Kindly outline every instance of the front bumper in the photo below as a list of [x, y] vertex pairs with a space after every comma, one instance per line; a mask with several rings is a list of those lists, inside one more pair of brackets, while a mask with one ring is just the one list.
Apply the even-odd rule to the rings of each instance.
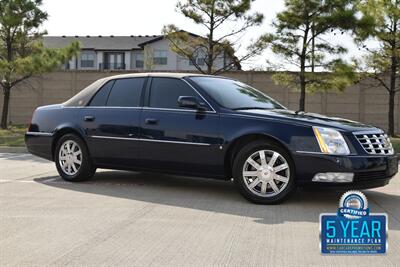
[[[397, 155], [374, 156], [360, 156], [356, 155], [342, 156], [338, 156], [319, 154], [297, 152], [293, 156], [296, 168], [296, 179], [299, 184], [304, 185], [323, 187], [349, 189], [362, 189], [379, 187], [388, 184], [390, 180], [398, 171], [398, 159]], [[317, 173], [325, 173], [327, 172], [345, 172], [354, 173], [354, 177], [353, 182], [345, 183], [313, 182], [312, 179]]]

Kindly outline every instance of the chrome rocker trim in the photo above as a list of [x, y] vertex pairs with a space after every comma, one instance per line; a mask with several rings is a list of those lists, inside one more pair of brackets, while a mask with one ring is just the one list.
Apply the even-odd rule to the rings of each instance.
[[180, 144], [191, 145], [205, 146], [209, 146], [212, 144], [206, 143], [201, 143], [187, 142], [177, 141], [159, 140], [152, 139], [134, 138], [117, 137], [103, 136], [88, 136], [92, 138], [105, 139], [121, 140], [130, 141], [140, 141], [149, 142], [168, 143]]

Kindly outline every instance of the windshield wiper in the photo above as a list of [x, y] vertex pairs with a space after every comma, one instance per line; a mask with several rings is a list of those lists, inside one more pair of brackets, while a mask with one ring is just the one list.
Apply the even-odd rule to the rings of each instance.
[[265, 109], [269, 110], [273, 108], [259, 107], [240, 107], [238, 108], [234, 108], [231, 110], [243, 110], [258, 109]]

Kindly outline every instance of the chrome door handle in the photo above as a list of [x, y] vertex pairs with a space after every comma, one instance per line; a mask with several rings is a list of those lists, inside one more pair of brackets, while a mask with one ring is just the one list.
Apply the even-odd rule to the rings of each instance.
[[84, 121], [86, 121], [90, 122], [95, 120], [95, 117], [93, 116], [85, 116], [84, 119]]

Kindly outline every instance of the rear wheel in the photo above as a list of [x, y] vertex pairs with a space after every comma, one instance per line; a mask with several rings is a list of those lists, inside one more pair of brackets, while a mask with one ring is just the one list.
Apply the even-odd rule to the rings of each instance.
[[57, 169], [59, 173], [62, 178], [68, 181], [82, 181], [89, 180], [94, 174], [96, 170], [93, 166], [89, 155], [88, 150], [84, 142], [77, 136], [73, 134], [66, 134], [58, 140], [55, 152], [55, 161]]
[[256, 141], [242, 148], [237, 155], [234, 162], [233, 171], [235, 183], [241, 194], [251, 202], [265, 204], [276, 204], [282, 202], [294, 192], [296, 187], [294, 179], [294, 165], [288, 153], [279, 146], [265, 141]]

